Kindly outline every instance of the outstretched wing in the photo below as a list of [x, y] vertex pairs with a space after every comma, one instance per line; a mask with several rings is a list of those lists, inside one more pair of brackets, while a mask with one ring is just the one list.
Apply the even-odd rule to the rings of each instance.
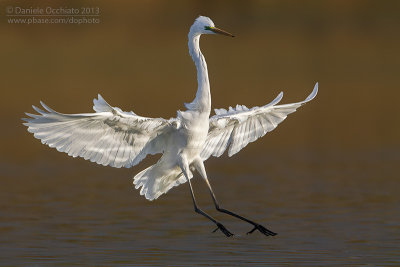
[[229, 146], [228, 156], [231, 156], [237, 153], [249, 143], [254, 141], [276, 128], [278, 124], [284, 120], [288, 114], [295, 112], [297, 108], [313, 99], [316, 95], [318, 91], [318, 84], [317, 82], [312, 92], [305, 100], [301, 102], [281, 105], [277, 105], [283, 96], [282, 92], [270, 103], [261, 107], [254, 107], [249, 109], [245, 106], [238, 105], [234, 108], [230, 107], [229, 110], [221, 109], [215, 109], [216, 115], [210, 118], [210, 122], [208, 136], [201, 154], [202, 159], [206, 160], [212, 155], [216, 157], [220, 157]]
[[120, 108], [112, 107], [98, 94], [98, 99], [93, 100], [94, 104], [93, 108], [97, 113], [73, 114], [64, 114], [56, 112], [41, 102], [45, 110], [44, 111], [34, 106], [33, 107], [40, 115], [26, 113], [30, 118], [24, 119], [29, 132], [33, 133], [36, 138], [41, 140], [43, 143], [55, 148], [59, 151], [74, 157], [78, 156], [105, 166], [109, 165], [113, 167], [130, 167], [139, 163], [148, 154], [152, 154], [161, 153], [165, 136], [175, 129], [171, 126], [172, 119], [168, 121], [161, 118], [148, 118], [139, 116], [132, 112], [123, 112]]

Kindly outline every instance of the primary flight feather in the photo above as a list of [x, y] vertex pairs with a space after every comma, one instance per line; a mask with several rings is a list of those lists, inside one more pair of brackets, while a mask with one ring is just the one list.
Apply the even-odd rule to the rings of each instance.
[[249, 233], [258, 230], [267, 236], [276, 234], [259, 224], [227, 210], [220, 208], [207, 177], [203, 162], [211, 156], [219, 157], [228, 149], [228, 156], [236, 154], [249, 143], [254, 141], [271, 131], [291, 113], [295, 112], [297, 108], [313, 99], [318, 91], [318, 82], [310, 95], [302, 102], [278, 105], [283, 95], [282, 91], [271, 103], [261, 107], [248, 108], [242, 105], [227, 109], [215, 109], [216, 115], [210, 117], [211, 109], [211, 95], [206, 61], [200, 50], [199, 43], [201, 34], [221, 34], [233, 37], [233, 35], [216, 27], [209, 17], [199, 16], [189, 30], [188, 40], [189, 52], [196, 66], [197, 72], [198, 88], [195, 99], [190, 103], [185, 104], [187, 110], [177, 112], [177, 117], [169, 119], [142, 117], [132, 112], [125, 112], [108, 104], [100, 95], [95, 99], [93, 108], [96, 113], [64, 114], [55, 111], [41, 102], [43, 109], [32, 106], [38, 114], [25, 113], [29, 116], [24, 124], [32, 134], [46, 144], [73, 157], [80, 157], [105, 166], [120, 167], [131, 167], [137, 164], [149, 154], [163, 153], [158, 162], [142, 171], [134, 177], [134, 184], [148, 200], [153, 200], [169, 191], [173, 187], [188, 181], [195, 210], [209, 219], [227, 236], [233, 235], [222, 224], [197, 207], [190, 180], [193, 176], [192, 171], [197, 170], [208, 186], [217, 210], [239, 218], [255, 226]]

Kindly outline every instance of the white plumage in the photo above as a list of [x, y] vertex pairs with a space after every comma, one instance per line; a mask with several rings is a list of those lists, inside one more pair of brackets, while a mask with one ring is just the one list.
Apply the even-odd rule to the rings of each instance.
[[[311, 94], [302, 102], [281, 105], [277, 105], [283, 97], [282, 92], [270, 103], [261, 107], [254, 107], [250, 109], [243, 105], [238, 105], [234, 108], [224, 109], [215, 109], [216, 114], [210, 118], [211, 106], [211, 98], [206, 61], [200, 50], [199, 42], [201, 34], [209, 34], [218, 33], [234, 37], [226, 32], [215, 27], [213, 22], [209, 18], [200, 16], [191, 27], [188, 40], [189, 52], [196, 66], [197, 71], [198, 87], [195, 99], [190, 103], [185, 104], [187, 111], [177, 111], [177, 117], [169, 119], [142, 117], [132, 112], [125, 112], [118, 108], [110, 106], [100, 95], [95, 99], [93, 108], [96, 113], [74, 114], [66, 114], [58, 113], [41, 102], [44, 110], [32, 106], [39, 114], [33, 114], [25, 113], [31, 118], [25, 119], [28, 131], [32, 133], [45, 144], [73, 157], [80, 157], [105, 166], [119, 167], [131, 167], [137, 164], [149, 154], [163, 154], [158, 162], [137, 174], [134, 178], [135, 188], [141, 188], [140, 193], [150, 200], [156, 199], [173, 187], [186, 182], [193, 177], [192, 170], [197, 170], [205, 180], [211, 190], [205, 171], [203, 162], [211, 156], [219, 157], [229, 148], [227, 155], [231, 156], [238, 152], [249, 143], [254, 141], [276, 128], [278, 124], [284, 120], [288, 114], [293, 113], [299, 107], [314, 98], [318, 91], [318, 83]], [[227, 236], [228, 231], [221, 225], [214, 221]], [[199, 210], [196, 205], [193, 193], [191, 190], [195, 208]], [[230, 214], [239, 218], [241, 216]]]
[[228, 110], [222, 109], [215, 109], [216, 115], [210, 118], [210, 127], [207, 139], [204, 146], [201, 156], [204, 161], [211, 156], [220, 157], [229, 146], [228, 156], [231, 156], [237, 153], [249, 143], [254, 141], [276, 128], [278, 124], [282, 122], [286, 118], [288, 114], [295, 112], [297, 108], [311, 100], [316, 96], [318, 89], [318, 82], [312, 92], [305, 100], [301, 102], [281, 105], [277, 105], [283, 97], [282, 91], [271, 103], [261, 107], [254, 107], [250, 109], [243, 105], [237, 105], [235, 109], [230, 106]]
[[153, 141], [159, 132], [165, 131], [168, 121], [161, 119], [152, 119], [138, 116], [132, 112], [123, 112], [117, 108], [113, 108], [106, 103], [99, 94], [98, 99], [94, 99], [94, 110], [98, 113], [76, 114], [71, 115], [59, 113], [51, 109], [41, 102], [46, 112], [34, 106], [32, 107], [41, 115], [26, 114], [33, 118], [27, 120], [28, 131], [33, 133], [36, 138], [41, 139], [43, 143], [55, 148], [60, 152], [64, 152], [73, 157], [78, 156], [105, 166], [108, 165], [114, 167], [130, 167], [140, 162], [148, 153], [153, 154], [163, 151], [157, 151]]

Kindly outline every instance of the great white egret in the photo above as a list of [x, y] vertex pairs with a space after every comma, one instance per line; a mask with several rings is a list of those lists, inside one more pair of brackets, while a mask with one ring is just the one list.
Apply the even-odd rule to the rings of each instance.
[[131, 167], [136, 165], [149, 154], [163, 153], [160, 160], [155, 164], [145, 169], [136, 175], [133, 182], [136, 189], [140, 188], [140, 194], [153, 201], [173, 187], [188, 182], [195, 211], [215, 223], [217, 227], [214, 232], [219, 229], [227, 236], [233, 235], [225, 226], [200, 209], [197, 205], [190, 180], [193, 176], [192, 171], [196, 170], [207, 184], [217, 210], [240, 219], [255, 226], [248, 233], [258, 230], [263, 234], [272, 236], [277, 234], [257, 223], [220, 207], [209, 182], [203, 162], [211, 156], [220, 157], [228, 147], [228, 155], [233, 156], [249, 143], [254, 141], [271, 131], [291, 113], [316, 96], [318, 89], [318, 82], [310, 95], [302, 102], [281, 105], [277, 105], [283, 95], [282, 91], [270, 104], [259, 107], [248, 108], [243, 105], [238, 105], [234, 108], [224, 109], [215, 109], [216, 115], [210, 117], [211, 107], [211, 95], [206, 61], [200, 50], [199, 43], [201, 34], [220, 34], [233, 37], [233, 35], [216, 27], [209, 17], [199, 16], [191, 27], [188, 36], [189, 53], [195, 64], [197, 71], [198, 88], [195, 99], [190, 103], [185, 103], [186, 111], [177, 111], [177, 117], [169, 119], [142, 117], [132, 112], [125, 112], [118, 108], [110, 106], [100, 95], [95, 99], [93, 108], [96, 113], [71, 114], [63, 114], [55, 111], [41, 102], [45, 110], [32, 106], [39, 114], [27, 114], [30, 118], [25, 119], [28, 130], [43, 143], [73, 157], [80, 157], [105, 166], [120, 167]]

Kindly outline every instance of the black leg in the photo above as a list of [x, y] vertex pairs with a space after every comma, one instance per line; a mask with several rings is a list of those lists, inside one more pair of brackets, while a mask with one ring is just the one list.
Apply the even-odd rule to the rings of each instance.
[[[234, 213], [230, 211], [219, 207], [219, 205], [216, 200], [215, 197], [213, 197], [214, 203], [217, 210], [221, 212], [225, 213], [240, 219], [249, 223], [253, 225], [255, 227], [250, 231], [246, 234], [250, 234], [252, 233], [256, 230], [258, 230], [262, 233], [267, 236], [274, 236], [278, 234], [269, 230], [263, 226], [253, 221], [241, 216]], [[213, 192], [211, 195], [213, 196]]]
[[198, 160], [193, 163], [195, 163], [195, 167], [205, 181], [209, 189], [212, 198], [216, 208], [219, 211], [235, 217], [253, 225], [255, 227], [254, 228], [246, 234], [250, 234], [252, 233], [256, 230], [258, 230], [262, 233], [267, 236], [274, 236], [278, 234], [269, 230], [263, 226], [253, 221], [234, 213], [228, 210], [221, 208], [218, 203], [214, 193], [208, 180], [207, 177], [204, 166], [203, 162], [199, 159]]
[[203, 211], [197, 206], [190, 179], [187, 178], [194, 206], [194, 208], [195, 212], [200, 214], [207, 218], [217, 225], [217, 228], [212, 232], [216, 232], [218, 229], [228, 237], [233, 236], [233, 234], [228, 230], [227, 230], [225, 226], [220, 223], [212, 217]]

